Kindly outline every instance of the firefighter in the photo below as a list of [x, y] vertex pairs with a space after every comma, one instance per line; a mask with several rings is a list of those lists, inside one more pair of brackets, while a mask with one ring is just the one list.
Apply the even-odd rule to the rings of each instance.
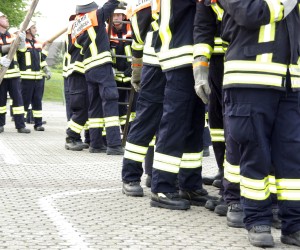
[[48, 67], [46, 60], [48, 52], [42, 49], [43, 43], [36, 38], [37, 29], [34, 21], [30, 21], [26, 29], [26, 52], [18, 54], [18, 61], [20, 69], [21, 75], [21, 87], [23, 100], [24, 102], [25, 116], [26, 118], [28, 110], [30, 103], [32, 107], [32, 114], [34, 122], [34, 131], [44, 131], [45, 129], [42, 125], [42, 99], [44, 91], [44, 79], [43, 73], [44, 73], [48, 81], [51, 77], [51, 73]]
[[281, 243], [300, 246], [300, 188], [299, 183], [300, 175], [299, 170], [300, 160], [299, 156], [300, 146], [300, 119], [299, 106], [300, 66], [299, 47], [300, 35], [299, 31], [300, 23], [300, 0], [287, 1], [283, 0], [272, 2], [267, 1], [219, 0], [224, 9], [222, 38], [230, 43], [225, 57], [223, 86], [224, 90], [224, 116], [227, 132], [237, 143], [241, 154], [240, 165], [240, 178], [241, 200], [245, 217], [244, 221], [250, 243], [255, 246], [262, 247], [274, 247], [274, 241], [271, 233], [272, 213], [272, 205], [270, 179], [269, 174], [274, 167], [279, 209], [279, 215], [282, 220], [281, 237]]
[[[126, 21], [126, 10], [125, 6], [123, 7], [117, 7], [114, 12], [113, 17], [113, 23], [110, 36], [110, 47], [112, 52], [113, 58], [113, 68], [115, 75], [115, 80], [118, 87], [126, 88], [130, 88], [131, 74], [132, 70], [131, 67], [131, 58], [132, 54], [131, 49], [131, 41], [122, 41], [117, 39], [131, 39], [131, 28], [129, 23], [125, 24], [117, 21]], [[121, 126], [124, 126], [126, 121], [127, 108], [125, 103], [128, 103], [129, 91], [125, 89], [119, 89], [119, 112], [120, 122]], [[120, 57], [116, 57], [116, 55], [121, 56], [126, 56], [127, 58]]]
[[87, 85], [85, 77], [85, 69], [83, 63], [83, 55], [80, 53], [81, 49], [76, 42], [72, 42], [71, 31], [75, 21], [75, 15], [72, 15], [69, 19], [69, 24], [67, 32], [65, 45], [66, 49], [65, 61], [66, 67], [65, 74], [67, 85], [69, 89], [69, 103], [70, 115], [68, 123], [68, 127], [66, 131], [67, 136], [66, 138], [65, 149], [75, 151], [80, 151], [85, 148], [89, 148], [88, 144], [83, 143], [81, 137], [81, 133], [88, 119], [88, 100]]
[[[15, 56], [7, 70], [3, 80], [0, 86], [0, 133], [4, 132], [5, 119], [6, 111], [7, 93], [8, 91], [10, 96], [13, 101], [13, 106], [12, 106], [15, 125], [16, 128], [19, 133], [30, 133], [31, 131], [25, 127], [24, 118], [24, 109], [22, 97], [21, 93], [20, 78], [20, 72], [17, 61], [17, 57]], [[9, 50], [12, 43], [16, 36], [8, 32], [9, 22], [5, 14], [0, 11], [0, 57], [7, 54]], [[18, 53], [26, 50], [25, 39], [26, 36], [24, 32], [19, 34], [20, 39], [20, 43], [18, 49]]]
[[118, 107], [118, 92], [112, 69], [112, 57], [110, 52], [108, 36], [105, 27], [105, 22], [113, 12], [120, 2], [116, 0], [110, 0], [104, 4], [102, 8], [98, 9], [98, 5], [94, 1], [88, 0], [82, 0], [76, 7], [76, 17], [71, 33], [72, 42], [77, 44], [82, 47], [83, 58], [83, 62], [85, 69], [85, 77], [88, 85], [89, 113], [89, 121], [90, 147], [101, 152], [103, 145], [102, 133], [103, 123], [103, 119], [105, 125], [107, 144], [107, 149], [106, 153], [109, 155], [123, 155], [124, 151], [121, 145], [121, 140]]
[[[193, 26], [196, 9], [196, 2], [192, 0], [170, 1], [172, 0], [162, 0], [159, 21], [159, 39], [156, 40], [155, 47], [162, 69], [165, 74], [167, 82], [164, 93], [163, 112], [158, 131], [153, 167], [151, 189], [151, 206], [172, 209], [185, 210], [190, 208], [190, 205], [204, 206], [207, 200], [212, 198], [202, 186], [202, 165], [203, 143], [202, 139], [205, 119], [205, 106], [201, 99], [196, 95], [194, 88], [195, 83], [193, 75], [192, 62], [193, 64]], [[179, 183], [179, 194], [176, 188], [176, 184], [177, 176]]]
[[162, 106], [166, 81], [165, 77], [162, 71], [152, 43], [154, 40], [154, 33], [158, 28], [157, 23], [159, 7], [159, 1], [145, 1], [141, 2], [136, 0], [132, 2], [128, 9], [128, 16], [131, 20], [133, 34], [132, 53], [132, 73], [131, 84], [139, 94], [137, 102], [136, 117], [132, 123], [127, 138], [122, 168], [122, 177], [123, 185], [122, 192], [129, 196], [143, 196], [143, 189], [140, 184], [143, 171], [142, 164], [145, 159], [145, 172], [147, 175], [147, 186], [151, 186], [153, 151], [154, 140], [162, 114]]

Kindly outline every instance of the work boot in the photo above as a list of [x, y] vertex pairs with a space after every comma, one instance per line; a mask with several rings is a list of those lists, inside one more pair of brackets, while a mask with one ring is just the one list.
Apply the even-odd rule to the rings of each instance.
[[0, 133], [4, 132], [4, 127], [2, 126], [0, 126]]
[[243, 206], [239, 203], [231, 203], [233, 204], [229, 204], [227, 214], [227, 224], [229, 227], [240, 228], [244, 228], [244, 224], [243, 221], [244, 215], [242, 207]]
[[140, 185], [140, 182], [136, 182], [138, 181], [134, 182], [124, 183], [123, 182], [122, 193], [128, 195], [126, 196], [141, 197], [145, 194], [143, 194], [143, 189]]
[[272, 220], [272, 227], [276, 228], [277, 229], [281, 229], [281, 220], [279, 218], [278, 214], [279, 210], [278, 207], [273, 207], [272, 210], [273, 217]]
[[224, 202], [223, 198], [221, 197], [216, 200], [209, 200], [206, 202], [204, 207], [207, 209], [211, 211], [214, 211], [215, 207], [220, 204]]
[[83, 145], [83, 149], [89, 149], [89, 144], [84, 142], [83, 141], [82, 147]]
[[67, 137], [69, 138], [66, 138], [65, 149], [75, 151], [79, 151], [83, 150], [82, 144], [83, 144], [81, 140], [79, 141], [80, 140], [76, 141], [75, 139], [71, 138]]
[[151, 188], [152, 175], [151, 177], [151, 175], [147, 175], [145, 183], [146, 187]]
[[206, 176], [207, 177], [203, 176], [202, 178], [202, 182], [206, 185], [212, 185], [215, 180], [221, 180], [223, 177], [223, 172], [222, 172], [219, 170], [217, 174], [214, 176], [210, 177]]
[[191, 205], [200, 206], [205, 206], [205, 205], [208, 200], [217, 200], [217, 197], [215, 197], [208, 195], [208, 192], [204, 189], [198, 189], [200, 190], [190, 191], [186, 191], [180, 190], [179, 192], [179, 196], [183, 199], [189, 200]]
[[108, 145], [107, 150], [107, 155], [124, 155], [124, 150], [122, 146], [115, 146], [109, 147]]
[[26, 134], [31, 132], [31, 130], [26, 128], [26, 127], [18, 129], [17, 128], [18, 133], [26, 133]]
[[213, 181], [212, 186], [216, 187], [217, 188], [221, 188], [222, 184], [222, 179], [217, 179]]
[[257, 226], [253, 226], [248, 232], [248, 238], [250, 242], [253, 246], [260, 247], [272, 247], [274, 246], [274, 242], [273, 237], [271, 233], [271, 227], [267, 225], [255, 225]]
[[179, 194], [177, 193], [151, 193], [151, 200], [150, 205], [153, 207], [159, 207], [174, 210], [186, 210], [190, 208], [190, 202], [187, 200], [180, 198]]
[[224, 202], [216, 206], [214, 210], [214, 213], [218, 214], [220, 216], [225, 216], [227, 215], [228, 207], [228, 206], [225, 202], [224, 200]]
[[300, 231], [297, 231], [297, 232], [287, 235], [281, 235], [281, 242], [285, 244], [292, 245], [300, 246]]
[[203, 150], [203, 157], [209, 157], [210, 156], [210, 152], [209, 147], [204, 147]]
[[89, 152], [92, 153], [106, 153], [107, 149], [108, 148], [104, 145], [103, 145], [99, 148], [97, 148], [89, 147]]
[[33, 130], [38, 131], [43, 131], [46, 129], [42, 126], [38, 126], [33, 128], [35, 129]]

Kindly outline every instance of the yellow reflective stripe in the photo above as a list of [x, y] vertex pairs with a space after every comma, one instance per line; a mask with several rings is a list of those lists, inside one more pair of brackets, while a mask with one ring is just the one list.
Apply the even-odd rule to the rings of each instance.
[[128, 56], [127, 59], [128, 62], [131, 62], [132, 61], [131, 56], [132, 58], [132, 54], [130, 45], [126, 45], [128, 46], [125, 46], [124, 51], [125, 49], [125, 55]]
[[85, 66], [85, 70], [89, 69], [96, 66], [101, 65], [108, 62], [112, 62], [112, 60], [111, 53], [108, 51], [106, 51], [91, 57], [85, 59], [83, 62]]
[[21, 75], [21, 78], [24, 79], [42, 79], [43, 77], [43, 73], [40, 71], [33, 71], [31, 69], [24, 71], [20, 71]]
[[190, 55], [179, 56], [176, 58], [170, 58], [165, 61], [161, 61], [160, 63], [162, 70], [165, 70], [178, 67], [183, 65], [187, 65], [192, 64], [193, 58], [192, 54]]
[[154, 157], [154, 159], [153, 168], [164, 171], [174, 173], [178, 173], [181, 160], [181, 158], [176, 157], [163, 154], [155, 152]]
[[136, 153], [130, 152], [126, 150], [125, 149], [124, 158], [139, 162], [143, 162], [145, 158], [145, 155], [141, 155]]
[[181, 168], [186, 168], [190, 169], [194, 168], [198, 168], [202, 166], [202, 160], [203, 150], [202, 152], [196, 153], [184, 153], [181, 160], [180, 167]]
[[82, 130], [83, 128], [83, 126], [75, 122], [71, 119], [68, 123], [68, 127], [73, 131], [79, 134]]
[[135, 37], [138, 43], [142, 45], [144, 44], [144, 43], [141, 38], [139, 28], [137, 19], [137, 15], [136, 14], [132, 17], [131, 22], [132, 28], [135, 35]]
[[42, 68], [48, 65], [46, 61], [43, 61], [43, 63], [42, 61], [40, 65], [41, 67]]
[[211, 6], [214, 12], [216, 13], [217, 17], [218, 20], [221, 21], [223, 17], [224, 11], [217, 3], [213, 4]]
[[156, 141], [156, 137], [155, 135], [149, 144], [149, 146], [154, 146]]
[[142, 154], [146, 155], [148, 148], [148, 147], [141, 146], [127, 142], [126, 143], [125, 150], [140, 154]]
[[240, 183], [241, 176], [240, 175], [240, 166], [238, 165], [233, 165], [230, 163], [225, 159], [224, 160], [224, 178], [233, 183]]
[[15, 115], [20, 114], [24, 114], [25, 113], [24, 108], [24, 106], [20, 106], [18, 107], [12, 107], [13, 114]]
[[88, 123], [89, 121], [89, 128], [103, 128], [104, 126], [104, 119], [102, 118], [89, 118]]
[[26, 66], [30, 66], [32, 64], [31, 59], [31, 53], [30, 52], [26, 52], [25, 55], [25, 64]]
[[224, 134], [224, 129], [219, 129], [209, 128], [211, 137], [211, 140], [214, 142], [223, 142], [225, 141]]
[[270, 194], [269, 185], [269, 177], [265, 177], [264, 179], [260, 180], [252, 179], [242, 176], [241, 177], [240, 185], [241, 191], [241, 195], [247, 198], [257, 200], [264, 200], [268, 198]]
[[276, 194], [277, 192], [276, 183], [275, 176], [269, 175], [269, 186], [270, 184], [269, 188], [271, 193]]
[[159, 30], [159, 25], [156, 19], [155, 21], [151, 22], [151, 24], [153, 31], [155, 31]]
[[98, 50], [96, 42], [96, 37], [97, 35], [95, 31], [94, 27], [92, 27], [87, 30], [87, 31], [91, 41], [91, 45], [90, 43], [89, 47], [91, 54], [92, 58], [93, 57], [98, 55]]
[[170, 49], [166, 51], [159, 53], [158, 54], [159, 60], [166, 60], [170, 58], [170, 57], [174, 57], [183, 56], [187, 54], [193, 55], [193, 46], [191, 45], [187, 45], [178, 48]]
[[129, 122], [131, 122], [135, 119], [136, 115], [136, 112], [131, 112], [130, 115]]
[[0, 114], [6, 113], [6, 106], [1, 106], [0, 109]]
[[89, 128], [89, 122], [87, 121], [84, 126], [83, 128], [84, 130], [88, 130]]
[[299, 63], [298, 65], [294, 64], [289, 65], [289, 70], [291, 75], [294, 76], [300, 77], [300, 56], [299, 58]]
[[294, 88], [300, 88], [300, 78], [291, 77], [291, 87]]
[[4, 77], [6, 79], [14, 78], [19, 77], [20, 77], [20, 71], [18, 67], [19, 66], [16, 66], [12, 69], [8, 69], [5, 74]]
[[42, 110], [32, 110], [33, 117], [37, 118], [41, 118], [42, 116]]
[[208, 58], [209, 59], [210, 59], [213, 52], [213, 48], [208, 44], [202, 43], [197, 43], [199, 44], [195, 44], [193, 48], [193, 54], [194, 58], [198, 56], [204, 56]]
[[164, 51], [169, 50], [169, 45], [172, 38], [171, 30], [170, 29], [169, 22], [171, 15], [171, 0], [166, 0], [161, 6], [160, 20], [159, 35], [161, 39], [162, 44], [161, 49], [161, 51]]
[[[116, 56], [112, 56], [112, 60], [113, 64], [116, 64]], [[116, 55], [116, 49], [114, 48], [110, 49], [112, 50], [112, 55]]]
[[277, 190], [277, 199], [280, 200], [294, 200], [298, 201], [300, 200], [299, 196], [300, 198], [300, 190]]
[[276, 22], [282, 20], [283, 16], [284, 9], [283, 5], [282, 5], [280, 0], [264, 0], [267, 2], [270, 12], [270, 23]]
[[225, 62], [225, 67], [224, 72], [226, 73], [232, 71], [259, 72], [265, 73], [282, 74], [284, 77], [287, 71], [287, 66], [283, 64], [275, 63], [267, 63], [252, 61], [248, 61], [235, 60], [231, 61]]
[[[273, 41], [275, 40], [275, 30], [276, 28], [275, 23], [272, 23], [267, 25], [261, 26], [259, 34], [259, 38], [258, 42], [261, 43], [263, 43]], [[256, 61], [261, 62], [270, 62], [272, 61], [273, 53], [264, 53], [266, 54], [258, 55], [257, 54]]]
[[139, 51], [143, 50], [144, 46], [144, 45], [139, 44], [135, 42], [135, 41], [134, 39], [131, 46], [133, 50]]
[[105, 127], [109, 127], [118, 126], [120, 125], [119, 121], [119, 117], [117, 116], [113, 116], [109, 117], [105, 117], [104, 119]]

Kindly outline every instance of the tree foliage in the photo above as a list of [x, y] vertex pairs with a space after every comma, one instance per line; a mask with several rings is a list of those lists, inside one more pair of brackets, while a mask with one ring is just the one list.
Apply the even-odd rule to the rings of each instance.
[[0, 3], [0, 11], [4, 13], [8, 17], [9, 21], [11, 27], [19, 27], [19, 26], [24, 19], [26, 15], [28, 10], [31, 3], [31, 0], [1, 0]]

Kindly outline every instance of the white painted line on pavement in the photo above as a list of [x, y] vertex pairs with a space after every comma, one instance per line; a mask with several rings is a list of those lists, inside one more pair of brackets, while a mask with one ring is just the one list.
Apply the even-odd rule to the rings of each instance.
[[9, 164], [16, 165], [20, 163], [16, 154], [8, 147], [0, 139], [0, 154], [2, 157], [5, 163]]
[[119, 190], [121, 188], [112, 188], [108, 189], [95, 189], [75, 191], [64, 192], [55, 194], [40, 198], [39, 200], [39, 204], [42, 210], [46, 212], [46, 213], [53, 222], [58, 229], [60, 235], [72, 246], [68, 249], [73, 249], [88, 250], [90, 249], [86, 243], [84, 237], [80, 234], [78, 232], [72, 224], [66, 220], [66, 218], [55, 208], [54, 204], [54, 200], [68, 196], [72, 196], [87, 193], [97, 193], [102, 192]]

